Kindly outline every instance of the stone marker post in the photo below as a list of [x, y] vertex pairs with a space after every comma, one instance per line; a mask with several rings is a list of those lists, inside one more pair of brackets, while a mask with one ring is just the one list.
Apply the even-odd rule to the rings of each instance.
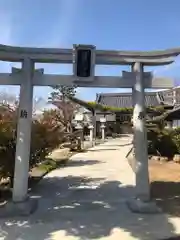
[[103, 135], [101, 135], [103, 143], [105, 140], [105, 125], [103, 124], [101, 124], [101, 133]]
[[89, 140], [92, 146], [93, 146], [93, 132], [94, 128], [93, 125], [91, 125], [88, 127], [90, 131]]

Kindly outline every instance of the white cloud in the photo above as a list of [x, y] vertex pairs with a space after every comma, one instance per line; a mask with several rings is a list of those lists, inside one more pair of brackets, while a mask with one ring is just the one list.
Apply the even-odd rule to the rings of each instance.
[[48, 47], [50, 46], [53, 47], [57, 47], [61, 48], [69, 46], [70, 43], [69, 40], [73, 34], [74, 22], [74, 20], [78, 13], [82, 8], [83, 1], [65, 0], [63, 0], [60, 6], [59, 13], [60, 11], [60, 13], [51, 29], [51, 34], [48, 35], [51, 36], [46, 43], [42, 44]]

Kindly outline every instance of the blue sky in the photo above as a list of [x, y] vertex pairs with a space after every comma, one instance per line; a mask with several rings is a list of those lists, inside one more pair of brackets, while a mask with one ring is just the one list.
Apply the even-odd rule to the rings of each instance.
[[[128, 1], [126, 0], [33, 0], [29, 1], [25, 0], [0, 0], [0, 43], [3, 44], [25, 46], [48, 47], [71, 48], [73, 43], [90, 44], [94, 44], [98, 49], [129, 50], [148, 50], [169, 48], [180, 46], [180, 0], [145, 0]], [[152, 69], [156, 75], [163, 76], [170, 76], [174, 78], [179, 78], [180, 74], [180, 57], [176, 61], [173, 65]], [[122, 89], [80, 89], [77, 96], [91, 100], [95, 98], [96, 92], [103, 92], [127, 91]], [[65, 66], [48, 64], [44, 65], [38, 65], [36, 67], [44, 67], [46, 73], [60, 73], [67, 74], [72, 72], [71, 66]], [[98, 75], [120, 75], [122, 70], [128, 70], [128, 67], [114, 67], [102, 66], [95, 69]], [[50, 88], [37, 87], [34, 92], [35, 96], [39, 96], [46, 97], [51, 90]], [[9, 72], [12, 66], [18, 66], [18, 64], [6, 63], [0, 62], [0, 71]], [[3, 86], [0, 91], [11, 91], [17, 92], [16, 88]]]

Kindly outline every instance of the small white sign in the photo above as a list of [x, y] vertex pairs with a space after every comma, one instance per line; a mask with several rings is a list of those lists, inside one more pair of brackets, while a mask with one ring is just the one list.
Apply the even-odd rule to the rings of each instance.
[[106, 121], [106, 118], [100, 118], [100, 122], [103, 123], [107, 122]]
[[84, 117], [85, 116], [81, 113], [77, 113], [75, 116], [75, 120], [78, 121], [83, 121]]

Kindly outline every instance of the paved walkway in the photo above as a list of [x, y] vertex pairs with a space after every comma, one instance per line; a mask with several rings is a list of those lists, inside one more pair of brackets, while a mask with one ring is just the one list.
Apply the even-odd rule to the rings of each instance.
[[130, 239], [151, 240], [162, 239], [170, 236], [176, 233], [180, 232], [180, 220], [176, 218], [169, 218], [165, 214], [153, 215], [146, 215], [134, 214], [129, 211], [126, 205], [125, 201], [134, 194], [134, 178], [133, 173], [125, 158], [130, 146], [127, 144], [131, 141], [130, 137], [124, 136], [123, 138], [110, 140], [104, 144], [94, 147], [85, 153], [81, 153], [73, 156], [67, 167], [53, 171], [46, 176], [37, 187], [34, 192], [34, 196], [39, 198], [39, 207], [36, 213], [28, 218], [19, 218], [0, 220], [0, 239], [13, 240], [45, 240], [56, 239], [60, 240], [91, 239], [105, 239], [103, 240], [119, 239], [132, 240]]

